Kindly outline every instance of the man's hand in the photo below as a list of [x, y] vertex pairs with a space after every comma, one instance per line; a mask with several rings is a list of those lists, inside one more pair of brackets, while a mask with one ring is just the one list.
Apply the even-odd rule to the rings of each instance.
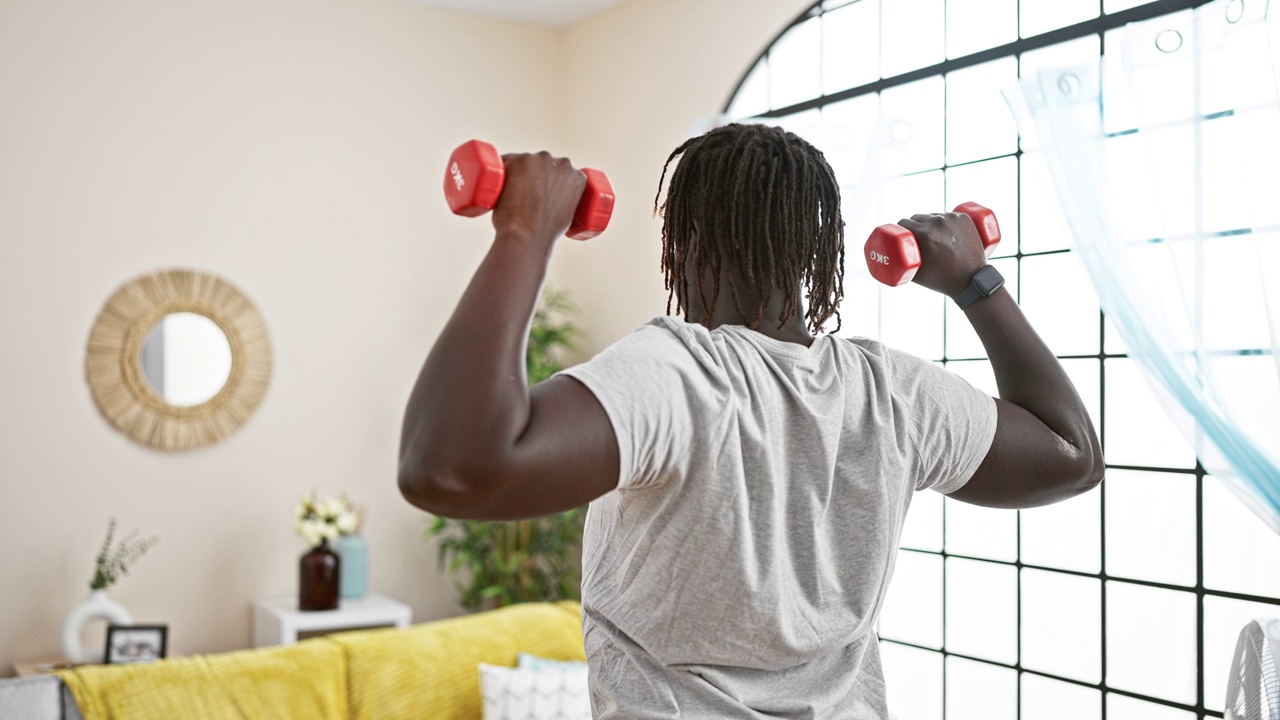
[[498, 236], [511, 235], [523, 238], [527, 241], [552, 243], [568, 230], [586, 184], [586, 175], [573, 167], [568, 158], [556, 158], [544, 151], [536, 154], [510, 154], [502, 156], [506, 167], [506, 178], [501, 197], [492, 214], [492, 220]]
[[912, 281], [953, 299], [966, 289], [974, 275], [987, 264], [980, 237], [970, 217], [960, 212], [932, 214], [917, 214], [897, 222], [915, 235], [921, 256], [921, 265]]

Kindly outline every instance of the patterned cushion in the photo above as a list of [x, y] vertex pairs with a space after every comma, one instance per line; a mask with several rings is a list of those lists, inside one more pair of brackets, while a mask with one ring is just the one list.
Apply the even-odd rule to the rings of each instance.
[[493, 666], [481, 662], [479, 666], [484, 704], [484, 720], [591, 720], [587, 667], [530, 669]]

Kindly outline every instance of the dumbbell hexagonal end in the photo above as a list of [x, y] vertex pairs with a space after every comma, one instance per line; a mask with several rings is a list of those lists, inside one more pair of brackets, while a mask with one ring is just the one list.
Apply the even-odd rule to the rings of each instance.
[[456, 214], [469, 217], [479, 216], [493, 209], [499, 199], [505, 179], [505, 164], [494, 146], [480, 140], [471, 140], [457, 147], [453, 152], [446, 167], [443, 186], [446, 199], [452, 211]]
[[911, 281], [921, 264], [921, 258], [918, 245], [911, 232], [893, 223], [876, 227], [864, 245], [864, 255], [870, 272], [877, 281], [890, 286], [899, 286]]
[[611, 184], [603, 172], [592, 168], [583, 168], [582, 172], [587, 176], [587, 182], [566, 237], [578, 240], [587, 240], [595, 237], [605, 230], [611, 218], [615, 200], [615, 195]]
[[955, 207], [953, 211], [968, 215], [974, 223], [984, 247], [984, 253], [988, 258], [992, 255], [1001, 238], [1001, 232], [994, 213], [989, 209], [977, 203], [971, 202], [965, 202]]

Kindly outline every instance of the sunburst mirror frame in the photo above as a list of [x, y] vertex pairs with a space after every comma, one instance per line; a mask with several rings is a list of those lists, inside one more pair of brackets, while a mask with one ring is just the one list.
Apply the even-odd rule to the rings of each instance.
[[[274, 361], [265, 324], [255, 305], [237, 287], [217, 276], [192, 270], [171, 270], [140, 277], [118, 289], [105, 305], [94, 324], [87, 347], [86, 374], [94, 399], [105, 418], [121, 431], [140, 443], [165, 450], [184, 451], [212, 444], [232, 434], [246, 422], [266, 394]], [[164, 316], [180, 312], [196, 313], [212, 320], [225, 335], [231, 351], [231, 371], [225, 384], [215, 396], [200, 405], [181, 407], [166, 403], [151, 387], [142, 373], [140, 357], [147, 334]]]

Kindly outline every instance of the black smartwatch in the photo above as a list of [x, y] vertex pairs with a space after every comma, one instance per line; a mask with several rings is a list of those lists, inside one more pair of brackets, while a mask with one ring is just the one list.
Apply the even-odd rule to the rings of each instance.
[[1005, 281], [1002, 275], [991, 265], [987, 265], [973, 275], [969, 286], [958, 295], [955, 300], [960, 309], [964, 310], [980, 300], [990, 296], [1003, 286]]

